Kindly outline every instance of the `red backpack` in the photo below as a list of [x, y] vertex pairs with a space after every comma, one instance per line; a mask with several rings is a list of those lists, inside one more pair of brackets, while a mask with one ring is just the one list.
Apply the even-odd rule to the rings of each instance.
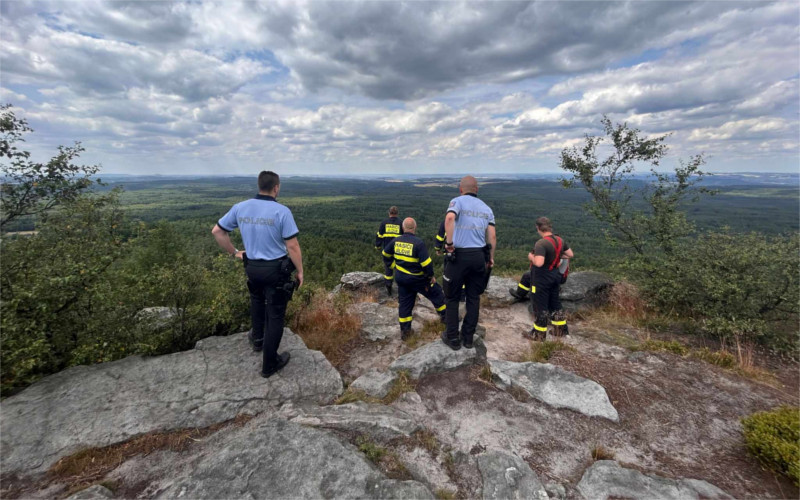
[[544, 238], [550, 238], [550, 240], [553, 245], [555, 252], [555, 257], [548, 268], [549, 272], [557, 268], [559, 273], [561, 276], [561, 284], [564, 284], [567, 280], [569, 273], [569, 259], [561, 259], [563, 247], [563, 239], [556, 235], [552, 235]]

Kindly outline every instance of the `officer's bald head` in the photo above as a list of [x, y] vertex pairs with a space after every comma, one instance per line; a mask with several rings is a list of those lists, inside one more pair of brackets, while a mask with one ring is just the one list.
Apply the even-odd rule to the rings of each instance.
[[416, 230], [417, 225], [415, 220], [413, 218], [409, 217], [405, 219], [404, 219], [402, 224], [404, 232], [410, 233], [414, 234]]
[[476, 194], [478, 190], [478, 186], [477, 181], [473, 176], [467, 175], [461, 179], [459, 188], [461, 193], [465, 194], [469, 193]]

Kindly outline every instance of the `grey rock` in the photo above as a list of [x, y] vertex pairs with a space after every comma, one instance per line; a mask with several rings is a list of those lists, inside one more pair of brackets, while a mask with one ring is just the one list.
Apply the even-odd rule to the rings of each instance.
[[398, 358], [389, 366], [390, 370], [396, 372], [407, 371], [411, 377], [417, 379], [432, 374], [442, 372], [477, 363], [486, 358], [486, 347], [482, 340], [477, 335], [474, 339], [474, 349], [462, 348], [458, 351], [454, 351], [448, 347], [439, 339]]
[[421, 483], [414, 481], [384, 480], [380, 484], [376, 490], [375, 498], [382, 499], [402, 500], [433, 499], [435, 498], [428, 488]]
[[482, 338], [480, 339], [485, 339], [487, 331], [485, 327], [483, 325], [479, 324], [476, 327], [475, 336]]
[[388, 406], [377, 404], [369, 404], [361, 402], [321, 407], [317, 406], [310, 406], [299, 409], [298, 415], [290, 419], [291, 422], [307, 426], [367, 433], [379, 440], [384, 441], [398, 437], [407, 436], [420, 429], [420, 425], [409, 415], [397, 409]]
[[177, 316], [178, 312], [176, 309], [168, 307], [150, 307], [142, 309], [135, 314], [134, 320], [140, 323], [142, 323], [153, 328], [161, 328], [169, 324], [171, 320]]
[[204, 499], [233, 498], [433, 498], [424, 485], [411, 481], [395, 481], [387, 479], [352, 446], [341, 442], [328, 432], [300, 425], [277, 418], [259, 418], [235, 432], [228, 435], [225, 440], [173, 476], [162, 478], [155, 498], [181, 498]]
[[484, 499], [529, 499], [548, 500], [548, 495], [538, 477], [524, 461], [517, 456], [497, 451], [492, 451], [477, 456], [478, 465], [483, 481], [483, 491], [482, 495]]
[[110, 445], [146, 432], [207, 426], [230, 419], [241, 413], [255, 414], [280, 405], [286, 401], [326, 403], [338, 396], [343, 388], [339, 374], [320, 352], [309, 350], [298, 336], [286, 328], [280, 350], [292, 353], [291, 361], [281, 372], [266, 380], [260, 376], [261, 356], [252, 352], [245, 333], [224, 337], [211, 337], [198, 342], [194, 350], [150, 358], [134, 356], [114, 362], [71, 368], [45, 378], [18, 394], [4, 400], [0, 410], [2, 468], [8, 472], [44, 470], [60, 458], [83, 448]]
[[623, 468], [616, 461], [598, 461], [586, 470], [577, 486], [577, 490], [588, 500], [605, 500], [609, 498], [646, 498], [656, 500], [674, 500], [706, 498], [711, 499], [727, 499], [732, 498], [723, 491], [707, 482], [691, 479], [674, 480], [654, 475], [647, 475], [635, 470]]
[[551, 499], [560, 500], [565, 499], [567, 494], [566, 489], [563, 485], [555, 482], [550, 482], [545, 484], [544, 488], [548, 495]]
[[587, 308], [595, 307], [605, 303], [609, 292], [614, 283], [613, 279], [608, 275], [603, 273], [592, 271], [582, 271], [580, 272], [570, 273], [567, 282], [561, 286], [560, 293], [560, 298], [564, 309], [568, 311], [575, 311]]
[[68, 500], [98, 500], [115, 498], [113, 492], [104, 486], [97, 484], [75, 493], [65, 499]]
[[350, 305], [351, 312], [360, 316], [362, 321], [361, 335], [371, 341], [377, 341], [392, 337], [400, 337], [400, 330], [397, 315], [397, 309], [372, 302], [364, 302]]
[[489, 305], [497, 307], [508, 306], [517, 301], [509, 292], [509, 289], [513, 287], [517, 287], [518, 280], [513, 278], [507, 278], [496, 276], [491, 276], [486, 290], [484, 294]]
[[616, 410], [609, 400], [604, 388], [595, 382], [578, 376], [572, 373], [550, 364], [528, 362], [522, 363], [491, 359], [489, 362], [493, 378], [498, 387], [507, 390], [513, 387], [519, 387], [534, 398], [556, 408], [568, 408], [589, 416], [598, 416], [617, 422], [619, 418]]
[[361, 291], [373, 288], [383, 287], [385, 280], [381, 273], [371, 272], [351, 272], [343, 275], [340, 279], [341, 288], [345, 290], [354, 291]]
[[397, 377], [396, 373], [390, 371], [386, 372], [380, 372], [376, 370], [371, 370], [358, 378], [350, 384], [349, 388], [353, 390], [361, 391], [370, 396], [381, 399], [385, 397], [391, 389]]

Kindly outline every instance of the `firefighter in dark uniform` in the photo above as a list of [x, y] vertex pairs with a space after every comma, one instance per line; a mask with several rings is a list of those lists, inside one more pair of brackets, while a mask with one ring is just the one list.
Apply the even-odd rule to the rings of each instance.
[[524, 273], [518, 283], [518, 285], [509, 289], [509, 293], [515, 298], [522, 301], [528, 300], [530, 294], [536, 291], [532, 289], [531, 276], [531, 271], [530, 269]]
[[568, 335], [566, 319], [559, 297], [561, 278], [558, 268], [561, 258], [572, 258], [574, 254], [567, 244], [560, 236], [553, 234], [551, 221], [546, 217], [541, 217], [536, 220], [537, 231], [541, 238], [535, 245], [533, 251], [529, 253], [528, 258], [531, 263], [532, 285], [532, 293], [531, 298], [535, 316], [533, 328], [525, 336], [533, 340], [545, 340], [548, 322], [553, 326], [553, 336], [563, 336]]
[[[462, 195], [450, 201], [445, 221], [445, 229], [447, 236], [444, 246], [446, 252], [443, 282], [443, 286], [447, 302], [446, 331], [442, 333], [442, 341], [453, 350], [458, 350], [462, 345], [467, 348], [473, 348], [473, 338], [479, 318], [480, 296], [486, 289], [490, 272], [494, 264], [494, 253], [496, 244], [495, 220], [492, 210], [481, 200], [477, 197], [478, 187], [476, 179], [470, 175], [461, 179], [459, 190]], [[458, 302], [462, 286], [466, 286], [466, 313], [459, 333]]]
[[412, 314], [418, 292], [430, 300], [444, 323], [446, 309], [444, 293], [435, 280], [432, 262], [424, 242], [415, 235], [416, 229], [416, 221], [412, 218], [406, 218], [403, 222], [402, 227], [404, 233], [387, 244], [383, 251], [384, 261], [388, 268], [393, 269], [398, 287], [398, 314], [401, 332], [401, 339], [406, 340], [411, 334]]
[[[376, 249], [382, 251], [390, 241], [403, 234], [403, 230], [401, 222], [398, 216], [398, 209], [395, 205], [389, 208], [389, 218], [381, 222], [376, 236], [375, 245]], [[392, 292], [393, 270], [386, 266], [384, 274], [386, 290], [390, 296]]]
[[[238, 203], [218, 221], [211, 231], [219, 246], [234, 258], [243, 260], [251, 302], [250, 310], [252, 328], [248, 336], [254, 352], [263, 351], [261, 375], [267, 379], [289, 363], [290, 353], [277, 353], [282, 338], [287, 304], [291, 299], [293, 291], [303, 284], [303, 267], [301, 250], [297, 238], [299, 232], [290, 210], [276, 201], [280, 188], [279, 174], [269, 171], [262, 171], [258, 177], [259, 193], [255, 198]], [[236, 228], [240, 229], [245, 250], [237, 250], [231, 242], [229, 233]], [[291, 273], [297, 271], [296, 278], [292, 282]]]

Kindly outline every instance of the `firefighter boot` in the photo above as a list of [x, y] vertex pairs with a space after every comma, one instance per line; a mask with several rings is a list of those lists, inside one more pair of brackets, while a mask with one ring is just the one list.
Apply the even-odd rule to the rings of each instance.
[[553, 326], [553, 335], [556, 337], [564, 337], [569, 335], [568, 330], [565, 313], [562, 309], [558, 311], [554, 311], [551, 316], [551, 323]]
[[386, 287], [387, 294], [391, 297], [392, 295], [392, 289], [393, 281], [391, 280], [387, 280], [385, 287]]
[[523, 301], [528, 299], [528, 292], [519, 286], [509, 288], [509, 292], [511, 296], [518, 300]]
[[408, 340], [411, 336], [412, 334], [411, 323], [409, 322], [410, 323], [405, 323], [401, 325], [400, 330], [401, 328], [401, 340], [404, 341]]

